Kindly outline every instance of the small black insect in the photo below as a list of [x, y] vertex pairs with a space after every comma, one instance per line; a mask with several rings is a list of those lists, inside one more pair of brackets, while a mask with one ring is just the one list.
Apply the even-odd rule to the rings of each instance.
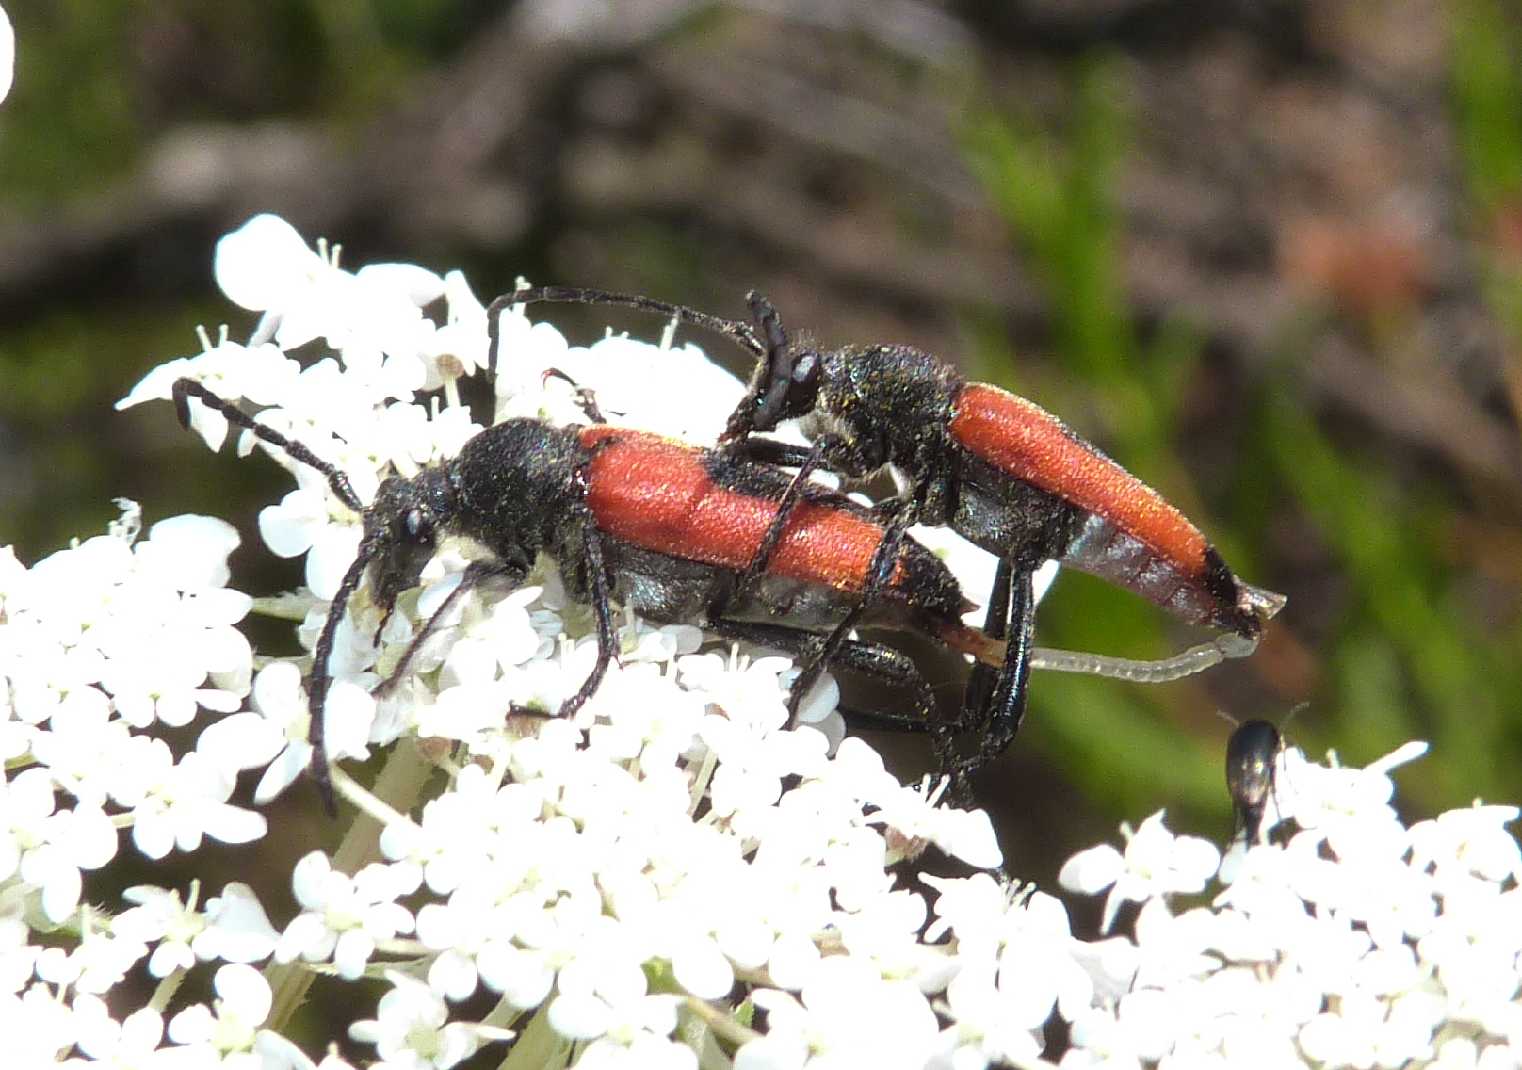
[[1285, 746], [1279, 728], [1267, 721], [1254, 718], [1243, 723], [1234, 730], [1228, 741], [1225, 766], [1226, 782], [1233, 804], [1236, 836], [1245, 839], [1249, 845], [1259, 841], [1267, 808], [1276, 790], [1277, 761]]

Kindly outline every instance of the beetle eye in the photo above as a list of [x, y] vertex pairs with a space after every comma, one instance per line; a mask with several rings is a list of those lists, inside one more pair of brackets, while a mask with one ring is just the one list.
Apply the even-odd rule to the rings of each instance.
[[798, 354], [791, 367], [789, 387], [787, 395], [787, 416], [802, 416], [813, 410], [816, 406], [823, 361], [818, 351], [806, 350]]
[[794, 385], [809, 387], [815, 385], [819, 376], [820, 364], [819, 353], [812, 351], [806, 351], [800, 355], [791, 370], [791, 378]]
[[420, 541], [428, 537], [431, 532], [432, 525], [430, 520], [421, 508], [413, 507], [406, 512], [403, 519], [405, 531], [409, 539]]

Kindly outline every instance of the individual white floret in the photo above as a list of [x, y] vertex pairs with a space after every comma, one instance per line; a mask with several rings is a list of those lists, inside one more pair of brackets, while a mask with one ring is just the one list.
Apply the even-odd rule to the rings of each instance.
[[1005, 913], [1009, 908], [1013, 889], [1000, 884], [990, 873], [978, 873], [966, 878], [948, 878], [926, 873], [920, 876], [926, 884], [939, 892], [932, 905], [934, 916], [925, 930], [924, 938], [927, 942], [936, 943], [953, 934], [959, 943], [973, 949], [995, 951], [1002, 934]]
[[321, 245], [314, 253], [291, 225], [273, 215], [258, 215], [218, 242], [214, 273], [225, 294], [242, 307], [265, 312], [275, 324], [274, 339], [284, 349], [293, 349], [321, 337], [341, 353], [362, 382], [380, 384], [399, 395], [421, 388], [426, 378], [421, 356], [435, 328], [422, 316], [421, 308], [443, 294], [444, 279], [415, 265], [371, 265], [352, 274], [337, 266], [337, 250]]
[[607, 942], [589, 948], [560, 970], [557, 985], [558, 993], [548, 1007], [548, 1020], [555, 1031], [571, 1039], [587, 1041], [612, 1033], [618, 1042], [628, 1044], [641, 1034], [669, 1036], [676, 1027], [678, 997], [668, 994], [651, 995], [639, 956], [616, 936]]
[[148, 946], [140, 941], [101, 930], [87, 928], [81, 936], [78, 945], [71, 948], [49, 946], [37, 955], [36, 974], [39, 979], [55, 985], [69, 985], [77, 992], [102, 994], [119, 984], [131, 969], [149, 954]]
[[81, 800], [100, 806], [109, 797], [119, 800], [132, 789], [137, 774], [122, 759], [133, 747], [133, 736], [127, 723], [113, 717], [109, 698], [98, 687], [77, 687], [65, 695], [50, 710], [47, 719], [48, 730], [38, 732], [31, 741], [31, 754], [38, 764], [47, 767], [56, 785]]
[[128, 725], [138, 729], [147, 729], [156, 721], [170, 727], [184, 727], [191, 722], [202, 708], [230, 714], [240, 706], [242, 696], [229, 691], [201, 686], [206, 680], [207, 670], [182, 652], [189, 644], [178, 641], [184, 637], [143, 629], [135, 649], [118, 651], [102, 675], [101, 684], [111, 694], [114, 710]]
[[253, 798], [261, 805], [278, 795], [310, 765], [311, 748], [307, 741], [310, 718], [300, 686], [300, 672], [292, 662], [276, 661], [265, 667], [254, 677], [250, 697], [251, 710], [225, 717], [204, 729], [195, 748], [214, 762], [226, 776], [232, 777], [242, 770], [269, 767], [262, 776]]
[[318, 850], [303, 857], [293, 872], [292, 887], [303, 911], [286, 927], [276, 946], [275, 959], [283, 963], [298, 959], [314, 963], [332, 960], [340, 976], [348, 980], [358, 979], [375, 950], [377, 943], [414, 930], [413, 915], [395, 899], [410, 891], [386, 865], [368, 865], [351, 877], [332, 869], [327, 856]]
[[952, 1021], [940, 1034], [937, 1053], [930, 1066], [952, 1070], [968, 1070], [1002, 1062], [1021, 1062], [1037, 1058], [1044, 1048], [1040, 1028], [1045, 1021], [1045, 1012], [1034, 1028], [1026, 1024], [1029, 1016], [1013, 1008], [998, 984], [999, 972], [992, 961], [965, 961], [945, 989], [945, 1013]]
[[[310, 766], [313, 750], [309, 742], [310, 710], [297, 667], [292, 662], [276, 661], [262, 669], [254, 681], [249, 702], [254, 709], [227, 717], [208, 727], [199, 738], [195, 749], [231, 780], [240, 770], [267, 767], [256, 788], [254, 801], [262, 804], [278, 796]], [[347, 681], [337, 681], [330, 690], [324, 710], [327, 746], [331, 755], [366, 756], [368, 739], [375, 719], [376, 705], [372, 696]]]
[[99, 806], [80, 802], [71, 809], [59, 809], [52, 774], [45, 768], [31, 768], [0, 784], [0, 881], [14, 874], [30, 889], [39, 893], [44, 916], [56, 923], [65, 921], [79, 905], [82, 888], [81, 869], [99, 869], [116, 855], [119, 840], [116, 828]]
[[270, 1013], [272, 994], [264, 978], [250, 965], [230, 964], [219, 967], [212, 984], [217, 997], [212, 1007], [195, 1004], [176, 1014], [168, 1024], [168, 1037], [178, 1047], [175, 1051], [176, 1065], [225, 1066], [241, 1068], [258, 1066], [270, 1070], [288, 1067], [310, 1070], [313, 1064], [288, 1041], [269, 1030], [261, 1028]]
[[357, 552], [361, 534], [359, 526], [352, 522], [335, 522], [325, 492], [325, 482], [319, 487], [314, 479], [307, 479], [304, 486], [287, 494], [278, 505], [266, 507], [259, 513], [259, 528], [265, 543], [277, 556], [289, 558], [307, 554], [305, 578], [308, 586], [317, 597], [328, 600], [336, 593], [343, 574]]
[[466, 1024], [450, 1022], [445, 1002], [425, 984], [396, 971], [387, 971], [386, 977], [393, 987], [379, 1000], [376, 1019], [356, 1021], [348, 1029], [353, 1039], [374, 1045], [385, 1065], [414, 1070], [446, 1070], [472, 1055], [480, 1047], [476, 1031]]
[[485, 309], [460, 270], [451, 270], [444, 275], [444, 294], [447, 304], [446, 320], [423, 346], [422, 356], [428, 371], [423, 390], [434, 390], [463, 375], [471, 375], [485, 369], [487, 358], [487, 334]]
[[1014, 899], [1004, 917], [999, 956], [1001, 985], [1008, 985], [1012, 990], [1018, 985], [1028, 986], [1023, 996], [1025, 1007], [1054, 1006], [1064, 1018], [1071, 1018], [1093, 999], [1094, 985], [1090, 975], [1074, 956], [1078, 942], [1072, 935], [1067, 912], [1061, 901], [1046, 893], [1031, 891], [1027, 896]]
[[182, 851], [195, 851], [206, 836], [228, 844], [246, 843], [264, 837], [268, 826], [264, 815], [227, 802], [235, 784], [213, 760], [195, 750], [176, 760], [164, 740], [137, 737], [133, 738], [131, 779], [117, 790], [117, 798], [133, 812], [132, 835], [135, 846], [149, 858], [160, 859], [176, 848]]
[[1157, 895], [1200, 892], [1219, 866], [1220, 852], [1210, 842], [1194, 836], [1176, 836], [1165, 827], [1163, 811], [1158, 811], [1134, 830], [1123, 824], [1121, 830], [1128, 843], [1124, 854], [1105, 844], [1078, 853], [1064, 865], [1058, 879], [1067, 890], [1093, 895], [1110, 887], [1100, 931], [1108, 931], [1122, 902], [1143, 902]]
[[854, 958], [874, 966], [885, 979], [910, 981], [927, 994], [942, 990], [956, 971], [943, 950], [925, 945], [917, 938], [926, 921], [927, 909], [923, 896], [902, 889], [882, 892], [854, 910], [842, 912], [836, 917], [840, 943]]
[[190, 945], [206, 928], [205, 918], [197, 911], [195, 896], [198, 889], [193, 887], [190, 903], [184, 903], [177, 892], [141, 884], [123, 891], [123, 899], [138, 904], [116, 916], [111, 923], [112, 933], [148, 944], [157, 944], [148, 962], [149, 973], [160, 980], [177, 970], [189, 969], [197, 961]]
[[[975, 867], [992, 869], [1001, 866], [1004, 859], [987, 811], [940, 805], [949, 782], [943, 779], [933, 787], [928, 777], [917, 785], [900, 785], [893, 781], [891, 790], [866, 797], [866, 801], [879, 807], [869, 822], [883, 825], [903, 841], [903, 853], [913, 854], [926, 843], [933, 843], [948, 855]], [[841, 742], [841, 750], [867, 749], [860, 740], [851, 739]], [[841, 764], [838, 752], [831, 769]]]
[[[172, 590], [197, 593], [208, 600], [200, 604], [194, 619], [206, 627], [230, 627], [243, 619], [249, 608], [249, 597], [237, 591], [224, 590], [231, 577], [228, 557], [242, 542], [233, 525], [218, 518], [193, 514], [183, 514], [157, 521], [149, 529], [148, 538], [133, 545], [136, 570]], [[213, 597], [212, 590], [221, 591]]]
[[75, 1031], [77, 1048], [90, 1062], [79, 1060], [76, 1065], [102, 1065], [121, 1068], [168, 1066], [170, 1061], [162, 1056], [161, 1046], [164, 1036], [164, 1023], [161, 1013], [145, 1006], [127, 1015], [119, 1022], [112, 1016], [104, 1000], [94, 995], [80, 994], [72, 1002], [72, 1027]]
[[[773, 989], [757, 989], [753, 1001], [768, 1012], [768, 1039], [763, 1048], [769, 1059], [788, 1052], [805, 1052], [807, 1060], [792, 1065], [822, 1068], [856, 1066], [923, 1066], [940, 1045], [938, 1024], [926, 998], [912, 983], [884, 981], [873, 968], [846, 955], [823, 958], [798, 998]], [[785, 1063], [752, 1063], [742, 1047], [736, 1065], [789, 1065]]]
[[1497, 883], [1522, 876], [1522, 851], [1515, 837], [1506, 829], [1522, 812], [1515, 806], [1485, 806], [1477, 803], [1471, 808], [1449, 811], [1431, 820], [1419, 822], [1410, 827], [1409, 838], [1412, 852], [1411, 865], [1414, 869], [1432, 868], [1441, 880], [1454, 871], [1470, 874], [1487, 882]]
[[0, 993], [0, 1034], [6, 1038], [6, 1057], [14, 1065], [20, 1067], [52, 1067], [71, 1049], [77, 1035], [71, 1007], [59, 997], [49, 984], [34, 983], [18, 994]]
[[1135, 986], [1165, 987], [1209, 975], [1221, 965], [1220, 958], [1209, 953], [1217, 915], [1208, 910], [1198, 908], [1175, 916], [1162, 898], [1153, 898], [1144, 903], [1135, 921], [1136, 970], [1131, 982]]
[[[228, 341], [224, 327], [222, 336], [214, 346], [202, 332], [203, 352], [196, 356], [172, 360], [150, 370], [114, 408], [121, 410], [151, 400], [170, 400], [174, 382], [182, 376], [197, 379], [218, 395], [229, 400], [245, 399], [260, 405], [273, 405], [290, 392], [301, 371], [300, 362], [288, 357], [276, 346], [267, 344], [243, 345]], [[198, 432], [211, 450], [218, 450], [226, 439], [229, 426], [226, 417], [192, 398], [189, 403], [192, 429]]]
[[611, 1030], [585, 1047], [576, 1061], [577, 1070], [697, 1070], [698, 1058], [691, 1046], [656, 1032], [635, 1028], [632, 1022], [629, 1028], [619, 1027]]
[[178, 892], [149, 886], [135, 886], [124, 891], [123, 898], [137, 905], [117, 915], [112, 921], [112, 932], [149, 944], [157, 943], [149, 962], [149, 973], [163, 979], [176, 969], [188, 969], [198, 961], [222, 960], [249, 963], [261, 961], [272, 953], [278, 936], [250, 887], [240, 883], [229, 883], [220, 897], [209, 898], [203, 911], [197, 909], [198, 886], [193, 885], [190, 900], [182, 904]]

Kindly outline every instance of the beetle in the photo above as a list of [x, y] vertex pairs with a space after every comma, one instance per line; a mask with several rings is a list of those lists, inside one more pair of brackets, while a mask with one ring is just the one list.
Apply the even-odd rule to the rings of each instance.
[[1225, 761], [1226, 782], [1234, 813], [1234, 840], [1241, 839], [1249, 846], [1266, 840], [1264, 825], [1273, 803], [1273, 825], [1287, 821], [1288, 800], [1280, 796], [1281, 758], [1288, 748], [1283, 732], [1283, 726], [1306, 706], [1302, 703], [1289, 711], [1279, 724], [1260, 719], [1252, 719], [1237, 724], [1228, 740]]
[[1226, 751], [1225, 770], [1227, 787], [1233, 803], [1236, 831], [1249, 844], [1257, 842], [1268, 805], [1276, 787], [1277, 761], [1284, 745], [1281, 733], [1276, 726], [1266, 720], [1254, 719], [1241, 723], [1229, 738]]
[[[825, 350], [790, 340], [773, 305], [754, 291], [748, 295], [751, 324], [637, 295], [570, 287], [529, 287], [496, 298], [488, 307], [489, 365], [496, 365], [501, 313], [512, 306], [542, 301], [619, 305], [661, 314], [721, 334], [753, 355], [757, 362], [747, 392], [727, 423], [720, 445], [752, 458], [795, 467], [800, 482], [821, 465], [856, 479], [888, 470], [900, 493], [881, 507], [891, 542], [913, 522], [947, 526], [1001, 559], [984, 632], [1009, 639], [1006, 662], [994, 684], [983, 669], [978, 687], [994, 695], [977, 754], [959, 763], [958, 770], [969, 773], [1007, 747], [1023, 719], [1034, 613], [1031, 575], [1044, 560], [1055, 559], [1148, 599], [1183, 621], [1227, 633], [1235, 640], [1219, 647], [1228, 656], [1243, 656], [1254, 649], [1266, 622], [1284, 606], [1285, 597], [1243, 582], [1193, 523], [1159, 494], [1035, 403], [989, 384], [970, 382], [955, 369], [921, 350], [901, 345], [857, 345]], [[813, 446], [800, 447], [755, 437], [797, 417]]]
[[[908, 687], [918, 708], [913, 715], [861, 714], [856, 719], [889, 726], [935, 731], [928, 686], [905, 654], [849, 636], [857, 624], [914, 630], [991, 664], [1003, 664], [1005, 643], [989, 641], [959, 619], [968, 606], [954, 577], [938, 557], [910, 538], [887, 542], [883, 523], [866, 508], [814, 484], [799, 485], [786, 473], [726, 451], [704, 450], [642, 432], [599, 425], [556, 427], [536, 418], [513, 418], [477, 433], [454, 458], [408, 477], [389, 476], [368, 506], [359, 500], [345, 474], [300, 443], [257, 421], [194, 379], [180, 378], [171, 389], [178, 416], [189, 427], [193, 398], [324, 475], [338, 500], [362, 516], [363, 532], [357, 555], [344, 574], [316, 643], [309, 695], [315, 778], [329, 811], [335, 809], [322, 732], [335, 637], [349, 601], [368, 572], [383, 626], [402, 592], [414, 586], [445, 535], [464, 536], [483, 547], [487, 555], [469, 565], [451, 598], [492, 579], [521, 585], [541, 552], [558, 560], [568, 593], [593, 608], [598, 651], [593, 670], [558, 712], [569, 717], [595, 692], [618, 650], [609, 601], [616, 599], [650, 621], [697, 621], [727, 637], [749, 640], [792, 652], [804, 666], [789, 698], [790, 715], [825, 664], [835, 664]], [[749, 569], [770, 537], [764, 569]], [[403, 657], [403, 666], [415, 650], [421, 634]]]

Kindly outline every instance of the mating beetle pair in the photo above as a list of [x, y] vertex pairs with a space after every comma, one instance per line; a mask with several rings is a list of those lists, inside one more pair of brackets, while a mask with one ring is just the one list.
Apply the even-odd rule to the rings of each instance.
[[[546, 299], [631, 305], [718, 330], [760, 358], [751, 386], [717, 450], [701, 450], [603, 426], [554, 428], [536, 420], [510, 420], [477, 434], [455, 459], [409, 479], [389, 478], [366, 508], [341, 472], [188, 379], [173, 387], [182, 422], [194, 397], [325, 475], [337, 497], [364, 516], [364, 535], [317, 642], [310, 694], [316, 774], [330, 799], [321, 735], [335, 634], [348, 602], [369, 570], [377, 603], [388, 614], [400, 593], [413, 585], [445, 533], [472, 536], [489, 554], [468, 568], [456, 595], [491, 578], [521, 583], [541, 550], [559, 559], [571, 593], [593, 607], [600, 653], [590, 677], [560, 710], [571, 713], [595, 691], [615, 653], [610, 598], [658, 621], [699, 619], [723, 634], [792, 651], [803, 665], [791, 706], [827, 662], [913, 685], [914, 715], [876, 715], [871, 721], [934, 731], [942, 764], [949, 773], [964, 775], [1006, 748], [1024, 712], [1026, 680], [1033, 665], [1163, 679], [1248, 651], [1283, 599], [1238, 581], [1194, 526], [1159, 496], [1036, 406], [991, 387], [968, 383], [926, 354], [902, 347], [849, 348], [825, 353], [790, 344], [773, 309], [753, 295], [754, 327], [644, 298], [584, 290], [538, 289], [503, 296], [487, 310], [495, 365], [500, 312], [509, 305]], [[1085, 655], [1047, 658], [1032, 646], [1032, 570], [1053, 557], [1140, 593], [1186, 620], [1226, 631], [1229, 639], [1167, 663], [1139, 664]], [[977, 658], [961, 724], [931, 725], [925, 685], [902, 654], [849, 637], [858, 622], [910, 627]], [[962, 594], [942, 564], [905, 534], [912, 521], [949, 525], [1001, 558], [984, 632], [961, 625]], [[821, 465], [857, 477], [889, 465], [901, 478], [904, 497], [867, 510], [808, 481]], [[751, 436], [798, 415], [815, 435], [813, 448], [792, 447]], [[961, 726], [981, 733], [977, 753], [959, 758], [946, 740]], [[791, 477], [771, 464], [797, 468]]]
[[[727, 336], [758, 359], [747, 394], [729, 420], [721, 445], [753, 459], [796, 467], [795, 485], [820, 465], [855, 479], [890, 470], [902, 492], [879, 510], [889, 519], [886, 542], [896, 546], [912, 522], [949, 527], [1001, 560], [984, 632], [1007, 642], [1005, 663], [992, 682], [987, 668], [976, 668], [970, 690], [987, 707], [977, 752], [947, 771], [968, 773], [1007, 747], [1023, 718], [1027, 678], [1032, 665], [1033, 571], [1049, 558], [1088, 572], [1145, 597], [1189, 623], [1226, 631], [1240, 642], [1218, 648], [1234, 657], [1250, 652], [1284, 597], [1241, 582], [1198, 529], [1173, 506], [1042, 408], [994, 386], [968, 382], [952, 368], [920, 350], [896, 345], [851, 346], [825, 351], [790, 341], [773, 306], [755, 292], [748, 296], [754, 322], [747, 324], [632, 294], [545, 286], [498, 297], [488, 309], [492, 362], [496, 357], [499, 315], [508, 307], [540, 301], [620, 305], [657, 313]], [[813, 447], [798, 447], [752, 436], [798, 417]]]

